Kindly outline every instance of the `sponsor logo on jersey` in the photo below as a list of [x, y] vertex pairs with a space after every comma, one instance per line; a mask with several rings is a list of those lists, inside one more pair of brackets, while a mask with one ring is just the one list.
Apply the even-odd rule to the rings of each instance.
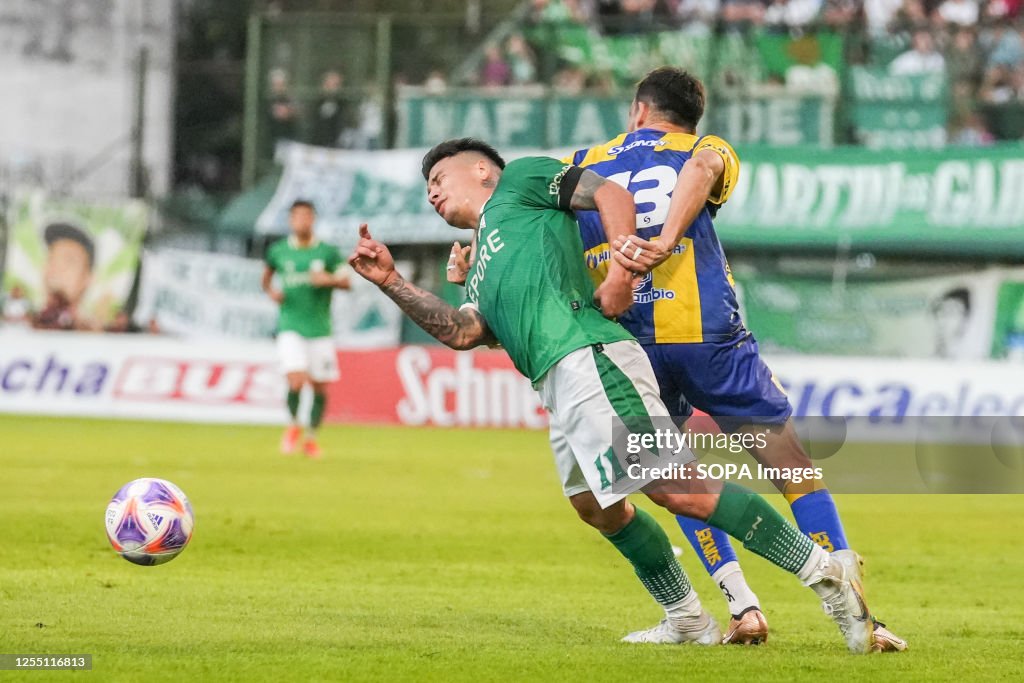
[[662, 147], [669, 143], [661, 138], [657, 140], [637, 140], [627, 145], [613, 147], [608, 150], [607, 154], [611, 156], [615, 156], [638, 147]]
[[674, 299], [677, 293], [673, 290], [653, 287], [653, 278], [651, 273], [647, 273], [634, 287], [634, 303], [641, 304], [651, 303], [663, 299]]

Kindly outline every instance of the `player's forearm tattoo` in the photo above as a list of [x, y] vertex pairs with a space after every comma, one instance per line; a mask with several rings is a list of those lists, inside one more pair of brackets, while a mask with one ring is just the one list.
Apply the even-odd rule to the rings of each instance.
[[580, 176], [571, 200], [571, 207], [576, 210], [594, 210], [598, 208], [593, 198], [597, 191], [607, 180], [593, 171], [586, 169]]
[[458, 349], [467, 349], [479, 345], [493, 342], [494, 338], [477, 312], [457, 309], [433, 294], [408, 282], [399, 275], [391, 282], [381, 287], [382, 291], [398, 305], [411, 319], [432, 336], [451, 348]]

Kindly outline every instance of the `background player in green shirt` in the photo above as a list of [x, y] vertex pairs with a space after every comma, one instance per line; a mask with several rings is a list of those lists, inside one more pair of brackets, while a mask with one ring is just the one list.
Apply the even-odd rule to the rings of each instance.
[[361, 226], [361, 240], [348, 261], [360, 275], [374, 283], [422, 328], [453, 349], [467, 349], [483, 344], [501, 343], [519, 370], [533, 381], [549, 414], [551, 443], [564, 492], [583, 521], [598, 529], [629, 560], [643, 585], [665, 610], [665, 619], [654, 627], [627, 635], [626, 642], [718, 644], [722, 636], [713, 619], [705, 612], [673, 552], [665, 532], [650, 515], [629, 503], [625, 496], [642, 489], [651, 500], [673, 512], [703, 519], [743, 541], [745, 547], [792, 573], [821, 597], [853, 653], [869, 653], [873, 643], [872, 627], [859, 585], [848, 579], [846, 567], [781, 517], [762, 497], [733, 484], [681, 478], [659, 486], [626, 475], [627, 463], [612, 445], [614, 419], [650, 425], [652, 416], [668, 416], [650, 363], [639, 344], [621, 326], [601, 316], [623, 313], [632, 302], [632, 274], [615, 261], [596, 292], [587, 274], [575, 210], [598, 210], [609, 242], [635, 232], [635, 207], [630, 193], [589, 170], [541, 157], [520, 159], [507, 165], [492, 147], [475, 139], [442, 142], [425, 156], [422, 168], [431, 205], [451, 226], [475, 230], [465, 305], [460, 309], [409, 283], [397, 272], [388, 249]]
[[[326, 386], [339, 378], [336, 352], [331, 330], [331, 297], [334, 289], [349, 289], [348, 275], [337, 271], [344, 262], [338, 249], [315, 238], [313, 229], [316, 218], [315, 207], [310, 201], [296, 200], [290, 210], [291, 236], [276, 242], [268, 249], [262, 283], [263, 290], [280, 306], [277, 341], [280, 360], [288, 382], [287, 404], [291, 420], [281, 440], [281, 452], [287, 454], [294, 452], [302, 433], [298, 415], [300, 392], [307, 383], [312, 385], [313, 399], [304, 451], [309, 458], [321, 457], [321, 450], [316, 440], [316, 432], [322, 420], [326, 405]], [[275, 273], [280, 277], [280, 288], [274, 288], [273, 277]]]

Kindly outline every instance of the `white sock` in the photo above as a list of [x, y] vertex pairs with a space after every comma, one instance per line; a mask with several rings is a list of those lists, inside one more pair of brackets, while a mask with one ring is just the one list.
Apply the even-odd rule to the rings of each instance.
[[684, 598], [677, 602], [664, 607], [667, 618], [671, 624], [678, 627], [685, 628], [689, 625], [693, 618], [702, 615], [703, 609], [696, 591], [692, 588]]
[[806, 586], [810, 586], [820, 581], [828, 575], [828, 570], [831, 560], [829, 553], [815, 543], [812, 552], [802, 567], [796, 574], [797, 578]]
[[728, 608], [731, 616], [736, 617], [751, 608], [759, 609], [759, 600], [747, 583], [738, 561], [730, 561], [718, 569], [711, 577], [722, 592], [728, 603]]

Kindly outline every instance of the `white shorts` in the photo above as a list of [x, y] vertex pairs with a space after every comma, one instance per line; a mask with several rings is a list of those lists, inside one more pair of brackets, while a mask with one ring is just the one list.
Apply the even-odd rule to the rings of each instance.
[[277, 345], [281, 366], [284, 373], [303, 372], [307, 373], [312, 381], [325, 383], [338, 380], [340, 376], [337, 361], [337, 355], [333, 339], [329, 337], [306, 338], [293, 331], [283, 331], [277, 335]]
[[[629, 466], [620, 449], [613, 449], [613, 422], [616, 418], [665, 417], [671, 415], [660, 398], [658, 385], [648, 357], [636, 341], [621, 341], [605, 345], [584, 347], [569, 354], [552, 367], [537, 386], [542, 402], [550, 416], [550, 441], [564, 493], [568, 497], [589, 491], [595, 495], [602, 508], [606, 508], [646, 485], [649, 480], [624, 476]], [[694, 459], [688, 449], [679, 460], [686, 461]], [[666, 419], [657, 423], [663, 427]]]

